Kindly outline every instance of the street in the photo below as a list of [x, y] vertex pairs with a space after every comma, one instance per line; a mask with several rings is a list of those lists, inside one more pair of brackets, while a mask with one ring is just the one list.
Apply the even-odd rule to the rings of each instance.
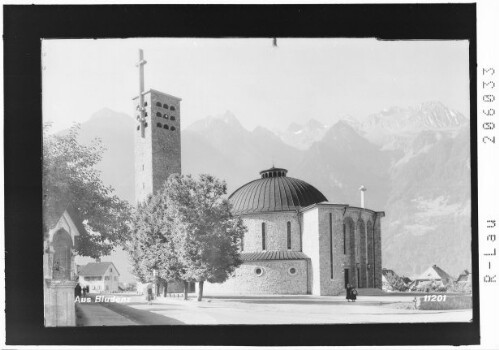
[[343, 323], [408, 323], [433, 322], [469, 322], [472, 317], [472, 310], [412, 310], [412, 296], [368, 296], [362, 297], [354, 303], [348, 303], [343, 296], [325, 297], [307, 295], [293, 296], [228, 296], [218, 295], [206, 296], [201, 303], [197, 301], [195, 295], [190, 295], [190, 299], [185, 302], [182, 298], [166, 297], [159, 297], [149, 305], [143, 296], [129, 295], [131, 301], [127, 303], [82, 303], [77, 305], [78, 325], [82, 326], [115, 325], [149, 325], [212, 324], [297, 324], [326, 323], [336, 324]]

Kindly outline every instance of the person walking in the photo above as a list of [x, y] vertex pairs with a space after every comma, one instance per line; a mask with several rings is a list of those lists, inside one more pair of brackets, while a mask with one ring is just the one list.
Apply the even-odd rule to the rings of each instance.
[[153, 288], [151, 283], [150, 282], [147, 286], [147, 300], [149, 305], [153, 304], [152, 303], [153, 297]]
[[351, 292], [351, 297], [350, 297], [353, 303], [354, 302], [355, 302], [357, 298], [357, 295], [358, 293], [356, 289], [352, 287], [351, 291], [350, 294]]
[[76, 297], [80, 297], [81, 299], [82, 289], [79, 283], [78, 282], [75, 288], [75, 295]]
[[352, 287], [350, 284], [347, 284], [346, 287], [346, 298], [349, 303], [351, 300], [351, 292], [353, 288]]

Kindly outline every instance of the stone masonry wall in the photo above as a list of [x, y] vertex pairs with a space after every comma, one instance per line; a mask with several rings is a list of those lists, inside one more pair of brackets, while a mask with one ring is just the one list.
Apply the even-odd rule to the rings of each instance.
[[[134, 134], [135, 144], [134, 150], [135, 154], [135, 190], [136, 202], [144, 201], [148, 195], [153, 193], [160, 189], [171, 174], [176, 173], [181, 173], [180, 110], [180, 100], [171, 96], [157, 92], [149, 92], [144, 95], [145, 110], [147, 114], [146, 119], [145, 137], [142, 137], [141, 131], [136, 128], [141, 125], [136, 118]], [[141, 115], [137, 109], [138, 101], [138, 97], [133, 100], [134, 117]], [[156, 102], [160, 102], [162, 107], [156, 106]], [[164, 108], [162, 104], [167, 104], [169, 108]], [[164, 129], [166, 124], [169, 129]], [[169, 109], [173, 106], [174, 110]]]
[[[152, 92], [152, 97], [151, 106], [152, 110], [151, 117], [152, 130], [153, 176], [153, 191], [155, 192], [161, 189], [171, 174], [177, 173], [181, 174], [181, 151], [180, 116], [180, 101], [169, 96]], [[156, 106], [156, 102], [160, 102], [162, 107]], [[165, 104], [170, 108], [167, 109], [162, 106]], [[166, 125], [169, 129], [164, 129]], [[173, 106], [174, 110], [170, 110]]]
[[262, 213], [246, 215], [242, 217], [244, 223], [248, 229], [244, 238], [244, 252], [253, 252], [262, 251], [262, 223], [265, 223], [266, 241], [266, 251], [287, 251], [287, 221], [291, 222], [291, 251], [301, 251], [300, 238], [300, 224], [296, 212], [273, 212], [271, 213]]
[[303, 247], [303, 252], [310, 258], [310, 262], [308, 282], [309, 283], [308, 292], [315, 295], [320, 295], [320, 273], [321, 269], [319, 249], [319, 221], [318, 210], [317, 206], [301, 214], [302, 226], [302, 233], [303, 237], [302, 241]]
[[[312, 272], [309, 278], [312, 282], [312, 294], [321, 295], [336, 295], [344, 291], [345, 285], [345, 269], [349, 269], [349, 281], [353, 286], [362, 288], [370, 286], [369, 281], [372, 277], [374, 264], [376, 268], [376, 287], [381, 288], [381, 228], [379, 224], [381, 214], [366, 209], [351, 207], [346, 207], [331, 205], [320, 205], [303, 212], [303, 250], [311, 259], [311, 268]], [[369, 243], [369, 233], [365, 231], [368, 226], [368, 222], [376, 222], [375, 229], [375, 258], [372, 262], [368, 261], [369, 251], [372, 247], [373, 242]], [[343, 223], [347, 223], [346, 242], [343, 236]], [[332, 217], [332, 232], [333, 240], [331, 243], [330, 226], [330, 213]], [[357, 285], [357, 267], [360, 271], [360, 286]], [[333, 260], [333, 274], [331, 277], [331, 248]], [[367, 263], [372, 264], [369, 270]], [[346, 252], [343, 248], [346, 243]]]
[[375, 268], [374, 272], [375, 276], [375, 288], [382, 288], [382, 262], [381, 239], [381, 219], [383, 215], [377, 213], [377, 217], [374, 225], [375, 247]]
[[[266, 260], [264, 261], [253, 261], [245, 262], [235, 271], [234, 276], [229, 278], [226, 282], [220, 284], [216, 283], [205, 283], [204, 290], [204, 294], [208, 296], [212, 293], [235, 294], [307, 294], [307, 260]], [[290, 268], [296, 268], [296, 274], [292, 275], [288, 272]], [[259, 267], [263, 272], [259, 277], [255, 271]]]
[[146, 118], [145, 137], [143, 137], [140, 128], [140, 123], [136, 118], [141, 115], [136, 108], [138, 104], [138, 98], [133, 100], [133, 107], [135, 123], [134, 136], [135, 144], [134, 148], [135, 162], [135, 202], [143, 202], [147, 197], [147, 195], [153, 193], [153, 185], [152, 178], [153, 174], [152, 163], [152, 151], [151, 112], [150, 108], [151, 104], [150, 94], [146, 94], [144, 97], [144, 103], [147, 103], [146, 110], [147, 115]]

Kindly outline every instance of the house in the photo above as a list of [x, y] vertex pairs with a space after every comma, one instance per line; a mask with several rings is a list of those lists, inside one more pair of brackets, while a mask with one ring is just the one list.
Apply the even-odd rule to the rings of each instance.
[[79, 282], [82, 287], [89, 287], [89, 293], [99, 293], [103, 292], [112, 293], [119, 291], [119, 278], [120, 274], [112, 262], [94, 262], [80, 267], [79, 272]]
[[471, 283], [472, 279], [472, 275], [468, 270], [464, 270], [459, 276], [456, 281], [458, 283]]
[[45, 326], [49, 327], [60, 326], [75, 326], [76, 322], [76, 318], [74, 298], [77, 274], [74, 259], [74, 251], [78, 242], [77, 238], [86, 233], [85, 229], [78, 213], [77, 209], [70, 204], [59, 202], [53, 204], [50, 208], [44, 211], [43, 215], [45, 232], [44, 233], [43, 268], [44, 280], [44, 310]]
[[407, 291], [409, 283], [405, 282], [411, 280], [405, 277], [401, 277], [394, 272], [393, 270], [384, 268], [383, 267], [382, 271], [383, 291]]
[[420, 275], [414, 279], [410, 286], [410, 290], [413, 291], [417, 290], [426, 291], [444, 290], [450, 285], [454, 284], [454, 279], [447, 273], [439, 267], [437, 265], [433, 265], [425, 271]]

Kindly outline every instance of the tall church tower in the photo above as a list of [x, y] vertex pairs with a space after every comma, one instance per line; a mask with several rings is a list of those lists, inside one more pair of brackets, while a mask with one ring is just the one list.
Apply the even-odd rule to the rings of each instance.
[[140, 94], [133, 99], [133, 109], [136, 120], [134, 133], [135, 145], [135, 203], [143, 202], [149, 194], [156, 193], [163, 185], [171, 174], [181, 173], [181, 145], [180, 122], [180, 98], [151, 89], [144, 91], [144, 77], [143, 70], [146, 62], [143, 58], [142, 50], [139, 50], [139, 60], [138, 65], [140, 73]]

